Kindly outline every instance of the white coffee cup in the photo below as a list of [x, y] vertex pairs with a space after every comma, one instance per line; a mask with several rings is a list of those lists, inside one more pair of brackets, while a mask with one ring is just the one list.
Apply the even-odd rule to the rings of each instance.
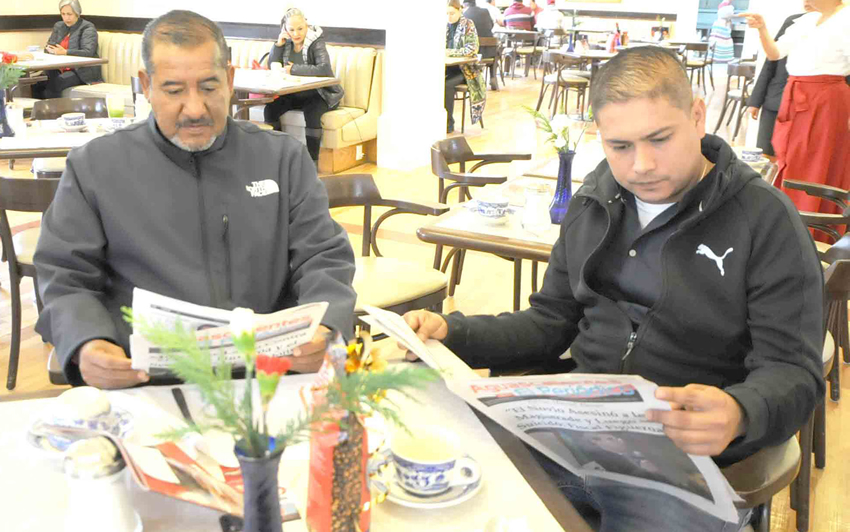
[[76, 112], [74, 113], [66, 113], [61, 116], [61, 124], [66, 128], [73, 128], [85, 125], [85, 114], [80, 112]]
[[275, 61], [270, 63], [270, 70], [275, 71], [279, 71], [283, 69], [283, 67], [282, 63]]
[[754, 147], [745, 147], [741, 149], [741, 159], [745, 162], [757, 162], [761, 160], [763, 152], [762, 148]]
[[412, 428], [412, 435], [400, 431], [393, 435], [390, 447], [397, 481], [406, 491], [418, 495], [434, 495], [442, 493], [453, 487], [474, 484], [481, 479], [481, 471], [479, 465], [471, 458], [463, 455], [459, 438], [453, 433], [440, 427], [432, 426]]
[[506, 215], [509, 204], [509, 199], [499, 194], [486, 194], [476, 200], [476, 212], [483, 217], [491, 219], [501, 219]]
[[53, 423], [58, 425], [83, 427], [88, 425], [90, 421], [109, 413], [111, 409], [110, 402], [105, 392], [93, 387], [83, 386], [69, 389], [57, 397], [54, 401], [50, 411]]

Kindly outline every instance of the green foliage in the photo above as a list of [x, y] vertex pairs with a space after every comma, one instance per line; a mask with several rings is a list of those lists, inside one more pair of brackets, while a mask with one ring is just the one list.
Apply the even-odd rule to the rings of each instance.
[[0, 90], [4, 90], [16, 85], [18, 81], [24, 74], [24, 70], [20, 68], [12, 66], [8, 64], [0, 64]]

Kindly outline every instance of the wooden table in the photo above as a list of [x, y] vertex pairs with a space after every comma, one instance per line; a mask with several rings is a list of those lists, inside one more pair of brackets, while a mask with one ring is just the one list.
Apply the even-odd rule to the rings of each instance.
[[[236, 68], [234, 79], [234, 93], [239, 102], [236, 115], [238, 118], [247, 119], [248, 109], [252, 104], [248, 99], [248, 93], [253, 93], [274, 96], [278, 96], [290, 94], [327, 87], [340, 84], [339, 78], [297, 76], [287, 75], [280, 71]], [[264, 100], [253, 105], [259, 105], [268, 101]]]
[[451, 57], [447, 56], [445, 59], [445, 66], [447, 67], [464, 65], [465, 64], [473, 64], [478, 62], [478, 58], [476, 56], [470, 57], [462, 56], [464, 57]]
[[[410, 424], [436, 424], [454, 431], [464, 443], [464, 449], [482, 465], [483, 487], [473, 498], [457, 506], [431, 511], [403, 507], [387, 501], [372, 507], [372, 521], [374, 530], [438, 531], [481, 530], [492, 517], [524, 518], [529, 530], [587, 532], [591, 530], [561, 494], [519, 439], [489, 421], [481, 424], [465, 402], [447, 390], [443, 383], [434, 383], [426, 390], [413, 393], [416, 402], [400, 397], [403, 419]], [[0, 419], [4, 427], [0, 439], [4, 451], [0, 456], [0, 490], [4, 495], [4, 530], [63, 530], [69, 490], [59, 462], [48, 460], [25, 441], [25, 433], [32, 420], [49, 406], [50, 398], [0, 403]], [[142, 518], [146, 532], [177, 530], [188, 532], [213, 532], [219, 530], [219, 512], [143, 491], [132, 485], [130, 494], [133, 506]], [[289, 489], [299, 509], [304, 511], [308, 479], [309, 443], [286, 447], [279, 478]], [[281, 408], [270, 419], [284, 420], [293, 414], [289, 405], [300, 405], [298, 390], [314, 381], [315, 375], [293, 375], [282, 378], [272, 409]], [[181, 417], [170, 392], [172, 387], [148, 386], [120, 392], [161, 410], [163, 416]], [[189, 410], [197, 421], [203, 418], [200, 397], [195, 387], [183, 385]], [[305, 532], [307, 523], [302, 519], [284, 524], [285, 532]]]
[[93, 139], [103, 135], [110, 131], [106, 128], [111, 119], [88, 119], [87, 123], [89, 126], [86, 132], [64, 132], [55, 120], [36, 121], [28, 128], [26, 134], [0, 138], [0, 160], [7, 159], [23, 159], [41, 157], [62, 157], [67, 156], [71, 149], [81, 146]]
[[57, 55], [40, 52], [34, 52], [32, 60], [24, 61], [19, 61], [14, 65], [23, 69], [25, 73], [37, 71], [62, 69], [65, 68], [75, 68], [108, 64], [108, 58], [89, 57], [66, 55]]

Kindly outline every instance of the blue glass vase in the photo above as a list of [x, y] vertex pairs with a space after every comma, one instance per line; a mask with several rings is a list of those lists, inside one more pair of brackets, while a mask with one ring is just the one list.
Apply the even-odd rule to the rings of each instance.
[[576, 152], [572, 151], [559, 152], [559, 164], [558, 177], [554, 196], [549, 208], [550, 218], [552, 224], [560, 225], [564, 218], [572, 195], [571, 182], [572, 165]]
[[7, 119], [6, 109], [5, 102], [5, 90], [0, 88], [0, 137], [9, 137], [14, 136], [14, 132], [10, 126]]

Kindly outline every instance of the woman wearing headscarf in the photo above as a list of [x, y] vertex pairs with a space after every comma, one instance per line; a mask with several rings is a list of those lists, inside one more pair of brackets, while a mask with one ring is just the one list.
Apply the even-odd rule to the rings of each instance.
[[[482, 117], [486, 99], [486, 90], [480, 66], [476, 64], [465, 64], [463, 65], [446, 67], [445, 76], [445, 107], [447, 115], [447, 132], [451, 134], [454, 130], [454, 123], [453, 112], [455, 87], [465, 82], [469, 88], [471, 107], [471, 122], [475, 125]], [[462, 16], [460, 0], [447, 0], [446, 57], [473, 57], [478, 54], [479, 46], [478, 36], [474, 23], [470, 20]]]
[[[850, 73], [850, 11], [841, 0], [806, 0], [806, 6], [814, 10], [795, 20], [780, 39], [774, 40], [768, 32], [763, 17], [757, 14], [746, 14], [748, 26], [759, 30], [759, 37], [767, 58], [774, 61], [787, 57], [786, 68], [789, 75], [778, 113], [772, 140], [779, 168], [775, 184], [780, 187], [784, 179], [802, 180], [850, 190], [850, 88], [846, 78]], [[785, 190], [799, 210], [832, 213], [838, 212], [834, 205], [798, 191]]]
[[[317, 26], [308, 26], [304, 13], [296, 8], [286, 10], [281, 22], [281, 32], [269, 55], [268, 66], [278, 63], [284, 72], [296, 76], [327, 77], [334, 76], [322, 29]], [[321, 118], [324, 114], [338, 106], [344, 95], [343, 87], [337, 84], [329, 87], [295, 93], [279, 97], [265, 107], [263, 120], [277, 130], [281, 130], [280, 117], [289, 110], [299, 109], [303, 111], [306, 125], [306, 142], [309, 153], [314, 162], [318, 162], [322, 132]]]
[[734, 7], [731, 0], [725, 0], [718, 6], [718, 17], [711, 29], [709, 41], [714, 45], [714, 52], [713, 61], [720, 63], [727, 63], [734, 60], [734, 45], [731, 32], [731, 20], [734, 14]]
[[[55, 23], [44, 52], [57, 55], [67, 55], [89, 57], [98, 57], [98, 32], [92, 23], [81, 18], [81, 6], [79, 0], [60, 0], [59, 9], [62, 21]], [[63, 90], [70, 87], [86, 84], [90, 84], [103, 81], [100, 66], [47, 70], [48, 81], [38, 83], [33, 86], [33, 95], [38, 98], [54, 98], [61, 97]]]

